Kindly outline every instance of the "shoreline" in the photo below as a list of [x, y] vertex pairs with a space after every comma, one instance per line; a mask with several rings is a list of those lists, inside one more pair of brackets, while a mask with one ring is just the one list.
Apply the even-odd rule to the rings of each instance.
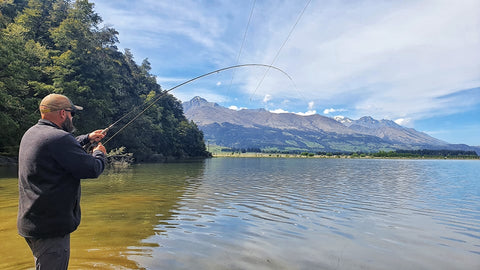
[[311, 155], [291, 154], [269, 153], [212, 153], [213, 158], [287, 158], [318, 159], [395, 159], [418, 160], [480, 160], [480, 157], [453, 157], [431, 156], [409, 157], [394, 157], [396, 156], [388, 157], [376, 157], [372, 155], [359, 155], [355, 156], [349, 155]]
[[[480, 156], [474, 157], [453, 157], [431, 156], [407, 157], [396, 156], [388, 157], [378, 157], [371, 155], [315, 155], [290, 154], [272, 153], [212, 153], [211, 158], [290, 158], [313, 159], [394, 159], [417, 160], [480, 160]], [[18, 160], [16, 157], [2, 156], [0, 154], [0, 167], [5, 167], [18, 166]], [[114, 166], [120, 164], [124, 165], [129, 164], [126, 166], [137, 163], [131, 159], [127, 160], [120, 160], [120, 162], [114, 158], [108, 157], [109, 164]], [[169, 162], [175, 161], [181, 163], [182, 159], [173, 159]], [[167, 162], [167, 158], [166, 160], [156, 163], [163, 163]], [[187, 161], [192, 159], [183, 159], [183, 161]]]

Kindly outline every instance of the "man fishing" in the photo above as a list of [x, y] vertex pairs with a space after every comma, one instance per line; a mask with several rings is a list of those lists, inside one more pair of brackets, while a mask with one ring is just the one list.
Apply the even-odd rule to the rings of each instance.
[[[19, 234], [25, 238], [34, 256], [36, 269], [67, 269], [70, 255], [70, 234], [77, 229], [81, 219], [80, 204], [80, 179], [91, 178], [96, 178], [103, 172], [106, 162], [106, 149], [99, 141], [105, 136], [101, 129], [75, 138], [72, 134], [75, 130], [72, 120], [77, 111], [82, 110], [82, 107], [74, 105], [67, 96], [56, 94], [50, 94], [42, 100], [39, 107], [41, 114], [41, 118], [38, 123], [26, 131], [20, 143], [19, 156], [19, 203], [17, 225]], [[91, 154], [87, 154], [82, 146], [90, 142], [99, 142]]]

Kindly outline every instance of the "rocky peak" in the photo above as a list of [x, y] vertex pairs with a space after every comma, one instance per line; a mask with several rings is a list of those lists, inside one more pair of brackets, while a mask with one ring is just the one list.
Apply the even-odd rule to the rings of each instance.
[[353, 123], [353, 120], [349, 118], [342, 116], [336, 116], [335, 115], [334, 120], [341, 123], [348, 127], [349, 126]]
[[393, 121], [383, 119], [379, 121], [369, 116], [365, 116], [361, 118], [357, 120], [353, 121], [352, 125], [359, 126], [365, 128], [372, 129], [376, 129], [386, 127], [397, 128], [404, 128]]
[[196, 96], [189, 101], [182, 104], [184, 108], [184, 111], [186, 111], [194, 107], [200, 107], [207, 106], [214, 107], [218, 107], [219, 105], [215, 103], [211, 102], [209, 102], [205, 99], [198, 96]]

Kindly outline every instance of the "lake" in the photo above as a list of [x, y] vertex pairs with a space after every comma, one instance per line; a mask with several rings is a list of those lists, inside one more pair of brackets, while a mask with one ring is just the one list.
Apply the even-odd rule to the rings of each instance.
[[[411, 160], [276, 158], [214, 158], [197, 162], [162, 164], [139, 164], [126, 169], [108, 170], [98, 179], [82, 181], [82, 224], [72, 235], [70, 269], [352, 269], [480, 269], [480, 162], [453, 160]], [[26, 243], [16, 232], [16, 218], [18, 194], [15, 169], [0, 168], [0, 269], [31, 269], [34, 265], [31, 253]]]

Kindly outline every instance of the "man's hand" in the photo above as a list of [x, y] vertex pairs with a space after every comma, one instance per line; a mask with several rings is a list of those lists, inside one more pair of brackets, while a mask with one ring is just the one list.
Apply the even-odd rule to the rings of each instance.
[[105, 137], [106, 132], [103, 131], [105, 130], [97, 130], [88, 134], [88, 137], [91, 143], [95, 142], [99, 142], [101, 140]]
[[99, 142], [97, 146], [93, 149], [93, 152], [97, 150], [101, 151], [102, 152], [106, 155], [106, 148]]

